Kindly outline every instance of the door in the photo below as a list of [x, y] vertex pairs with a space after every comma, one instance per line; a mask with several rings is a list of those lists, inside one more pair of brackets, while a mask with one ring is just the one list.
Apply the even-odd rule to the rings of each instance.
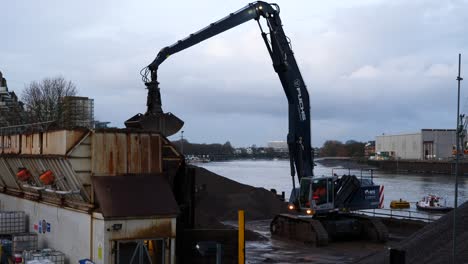
[[115, 263], [120, 264], [165, 264], [165, 244], [163, 239], [151, 239], [149, 240], [124, 240], [114, 241], [115, 257]]

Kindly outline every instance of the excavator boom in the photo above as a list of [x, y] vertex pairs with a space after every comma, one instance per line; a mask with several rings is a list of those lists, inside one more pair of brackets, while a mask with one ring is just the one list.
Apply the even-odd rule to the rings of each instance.
[[[295, 59], [289, 40], [284, 32], [279, 14], [279, 6], [260, 1], [252, 3], [241, 9], [221, 19], [177, 42], [160, 50], [153, 62], [143, 69], [142, 73], [143, 81], [149, 86], [158, 86], [157, 71], [160, 65], [170, 56], [185, 49], [246, 22], [252, 20], [257, 20], [263, 38], [270, 56], [272, 60], [274, 69], [278, 75], [288, 100], [289, 124], [289, 132], [287, 138], [290, 156], [291, 166], [291, 173], [294, 189], [295, 191], [295, 174], [300, 182], [302, 177], [313, 177], [313, 157], [311, 145], [310, 120], [310, 108], [309, 95]], [[264, 33], [259, 18], [265, 18], [269, 32], [270, 34]]]

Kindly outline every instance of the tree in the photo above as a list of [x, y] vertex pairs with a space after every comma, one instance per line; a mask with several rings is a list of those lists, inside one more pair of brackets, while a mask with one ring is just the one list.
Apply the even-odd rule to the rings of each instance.
[[66, 96], [74, 96], [78, 93], [75, 84], [70, 81], [64, 80], [66, 79], [61, 76], [50, 78], [46, 78], [39, 82], [34, 81], [25, 87], [22, 96], [22, 100], [25, 105], [25, 110], [27, 111], [30, 123], [44, 122], [49, 121], [56, 121], [60, 120], [62, 112], [61, 105], [61, 99]]
[[331, 140], [327, 140], [324, 144], [321, 150], [321, 156], [326, 157], [360, 157], [364, 156], [364, 149], [365, 143], [360, 142], [353, 140], [347, 140], [344, 145], [341, 141]]
[[339, 141], [333, 140], [327, 140], [324, 144], [322, 148], [321, 155], [325, 157], [345, 156], [346, 156], [343, 143]]

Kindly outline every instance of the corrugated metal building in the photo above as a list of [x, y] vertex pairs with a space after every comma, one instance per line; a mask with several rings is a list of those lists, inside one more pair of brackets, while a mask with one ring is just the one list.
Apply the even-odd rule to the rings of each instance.
[[452, 149], [456, 142], [456, 131], [453, 129], [422, 129], [421, 131], [409, 134], [391, 135], [376, 136], [376, 154], [383, 156], [388, 156], [393, 158], [419, 160], [442, 159], [447, 159], [452, 157]]
[[[174, 263], [175, 257], [176, 219], [178, 208], [170, 186], [171, 178], [183, 160], [181, 155], [165, 137], [157, 133], [124, 129], [114, 129], [98, 130], [78, 129], [74, 130], [61, 130], [30, 134], [0, 135], [0, 210], [25, 211], [29, 218], [29, 230], [39, 234], [39, 246], [53, 248], [63, 252], [68, 256], [68, 263], [78, 263], [78, 260], [88, 258], [99, 264], [110, 263], [129, 263], [131, 257], [135, 254], [151, 258], [153, 263]], [[46, 185], [39, 177], [49, 169], [55, 177], [53, 184]], [[17, 171], [25, 169], [31, 174], [27, 180], [18, 180]], [[48, 229], [41, 228], [41, 223], [47, 223]]]

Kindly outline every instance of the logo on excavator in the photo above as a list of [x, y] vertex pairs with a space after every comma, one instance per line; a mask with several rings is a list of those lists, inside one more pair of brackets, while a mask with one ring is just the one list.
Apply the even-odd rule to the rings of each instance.
[[299, 108], [299, 112], [301, 120], [301, 121], [305, 121], [306, 119], [306, 114], [304, 109], [304, 105], [303, 101], [300, 87], [301, 83], [299, 79], [295, 79], [294, 82], [294, 86], [297, 91], [298, 95]]

